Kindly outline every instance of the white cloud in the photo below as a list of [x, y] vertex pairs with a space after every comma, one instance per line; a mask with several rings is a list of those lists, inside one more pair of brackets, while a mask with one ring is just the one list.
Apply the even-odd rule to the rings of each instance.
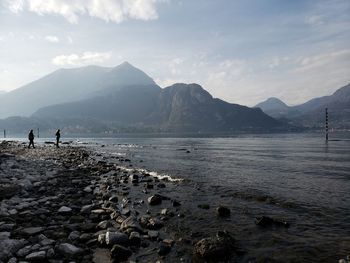
[[49, 42], [54, 43], [58, 43], [60, 41], [58, 37], [57, 36], [53, 36], [49, 35], [44, 37], [46, 38], [45, 39]]
[[109, 52], [85, 52], [81, 54], [60, 55], [53, 58], [52, 62], [54, 65], [63, 66], [69, 65], [70, 66], [76, 66], [94, 64], [102, 63], [110, 59], [111, 57], [111, 53]]
[[158, 18], [157, 8], [156, 5], [160, 2], [166, 2], [166, 0], [6, 0], [7, 7], [14, 13], [18, 13], [24, 10], [28, 10], [36, 13], [40, 15], [44, 15], [49, 14], [62, 16], [71, 23], [77, 23], [80, 15], [88, 14], [92, 17], [98, 18], [108, 22], [113, 22], [120, 23], [128, 19], [128, 18], [142, 20], [152, 20]]

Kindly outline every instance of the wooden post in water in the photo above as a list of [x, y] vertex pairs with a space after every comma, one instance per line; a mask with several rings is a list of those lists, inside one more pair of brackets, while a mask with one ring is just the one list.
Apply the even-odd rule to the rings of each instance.
[[6, 138], [6, 130], [4, 128], [3, 132], [4, 134], [4, 138]]
[[326, 114], [325, 118], [326, 116], [325, 120], [325, 124], [326, 138], [326, 142], [328, 142], [328, 108], [325, 109], [325, 116]]
[[37, 128], [37, 138], [39, 138], [39, 128]]

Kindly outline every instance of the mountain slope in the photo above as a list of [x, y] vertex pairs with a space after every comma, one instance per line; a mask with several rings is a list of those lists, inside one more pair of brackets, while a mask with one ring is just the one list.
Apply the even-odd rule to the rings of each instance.
[[143, 72], [126, 62], [114, 68], [109, 68], [94, 66], [90, 66], [72, 69], [60, 69], [42, 78], [13, 91], [6, 93], [0, 97], [0, 118], [17, 115], [22, 116], [29, 116], [41, 107], [80, 100], [95, 96], [104, 88], [109, 86], [142, 85], [155, 84], [153, 80]]
[[312, 99], [302, 104], [290, 107], [285, 104], [279, 100], [268, 100], [255, 106], [261, 108], [265, 113], [275, 118], [286, 118], [293, 121], [294, 123], [303, 125], [309, 127], [323, 127], [324, 123], [325, 108], [328, 108], [329, 116], [332, 122], [332, 128], [350, 128], [350, 83], [336, 91], [331, 95]]
[[76, 102], [46, 107], [37, 111], [33, 116], [37, 118], [49, 118], [53, 116], [63, 119], [72, 118], [88, 118], [102, 120], [112, 123], [117, 123], [120, 125], [138, 125], [155, 127], [160, 130], [165, 131], [188, 131], [192, 132], [225, 131], [249, 130], [253, 131], [268, 130], [278, 128], [282, 126], [279, 122], [268, 116], [259, 109], [254, 109], [234, 104], [230, 104], [218, 99], [214, 99], [211, 95], [200, 86], [196, 84], [176, 84], [163, 89], [155, 85], [137, 85], [114, 89], [106, 89], [111, 93], [93, 98]]

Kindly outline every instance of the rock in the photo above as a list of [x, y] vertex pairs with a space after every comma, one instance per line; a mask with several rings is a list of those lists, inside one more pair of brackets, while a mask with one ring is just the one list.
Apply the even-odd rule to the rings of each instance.
[[54, 249], [53, 248], [49, 248], [51, 249], [48, 249], [46, 255], [48, 259], [50, 259], [54, 257], [55, 255]]
[[15, 226], [15, 224], [3, 224], [1, 225], [0, 226], [0, 232], [3, 231], [11, 231]]
[[91, 187], [92, 186], [87, 186], [82, 190], [87, 193], [91, 193], [93, 191]]
[[118, 201], [118, 196], [116, 195], [112, 195], [108, 200], [111, 202], [117, 203]]
[[67, 243], [63, 243], [57, 246], [56, 247], [56, 251], [57, 253], [62, 255], [68, 259], [75, 258], [83, 254], [84, 252], [84, 250], [71, 244]]
[[141, 237], [139, 233], [134, 231], [130, 233], [129, 240], [131, 245], [139, 246], [141, 242]]
[[39, 252], [34, 252], [26, 256], [25, 259], [32, 262], [41, 262], [45, 260], [46, 258], [46, 252], [44, 251], [37, 251]]
[[171, 250], [171, 246], [162, 242], [160, 245], [159, 249], [157, 250], [159, 251], [157, 251], [160, 256], [164, 256], [168, 254]]
[[[9, 258], [11, 258], [13, 254], [27, 244], [27, 242], [23, 239], [19, 240], [15, 239], [4, 238], [0, 238], [0, 261]], [[4, 237], [4, 235], [1, 236]]]
[[198, 207], [199, 208], [207, 210], [210, 209], [210, 205], [208, 204], [199, 204]]
[[255, 220], [256, 225], [263, 227], [268, 227], [273, 225], [278, 226], [289, 227], [289, 223], [285, 221], [278, 220], [265, 216], [260, 216], [262, 217], [257, 217]]
[[13, 196], [17, 195], [21, 190], [21, 186], [17, 185], [0, 185], [0, 200], [1, 200], [5, 198], [11, 198]]
[[86, 205], [82, 207], [80, 211], [81, 213], [86, 214], [90, 214], [92, 210], [94, 207], [94, 205]]
[[58, 211], [59, 214], [65, 215], [70, 214], [72, 213], [72, 209], [66, 206], [62, 206]]
[[81, 242], [85, 242], [89, 241], [92, 237], [92, 234], [88, 233], [83, 233], [83, 234], [79, 236], [80, 243]]
[[28, 255], [31, 251], [31, 246], [29, 245], [27, 246], [26, 246], [18, 250], [16, 254], [18, 257], [24, 257]]
[[68, 239], [73, 241], [78, 239], [80, 236], [80, 232], [76, 231], [73, 231], [69, 234]]
[[25, 228], [20, 231], [20, 233], [27, 236], [32, 236], [40, 233], [45, 229], [42, 227], [28, 227], [30, 228]]
[[172, 200], [172, 206], [175, 207], [181, 206], [181, 203], [180, 202], [176, 200]]
[[126, 230], [131, 229], [138, 232], [142, 232], [143, 231], [140, 225], [136, 219], [131, 216], [130, 216], [122, 222], [120, 230], [121, 229], [122, 231]]
[[220, 206], [215, 210], [217, 211], [217, 215], [220, 217], [229, 217], [230, 215], [230, 211], [231, 213], [230, 209], [224, 206]]
[[157, 186], [159, 188], [166, 188], [166, 185], [163, 183], [158, 183]]
[[147, 227], [150, 229], [159, 229], [163, 227], [164, 225], [164, 223], [160, 220], [157, 218], [150, 218], [148, 221]]
[[219, 231], [216, 237], [205, 238], [197, 242], [194, 246], [193, 252], [196, 257], [201, 261], [211, 261], [215, 262], [222, 261], [227, 261], [231, 256], [234, 250], [234, 240], [229, 233], [223, 231]]
[[132, 251], [128, 249], [127, 248], [120, 245], [114, 245], [111, 251], [111, 256], [112, 258], [117, 260], [117, 262], [121, 262], [125, 261], [132, 255]]
[[102, 263], [111, 262], [111, 251], [110, 253], [109, 249], [101, 249], [97, 248], [99, 249], [95, 249], [93, 256], [93, 258], [92, 262], [97, 263]]
[[112, 232], [108, 231], [105, 238], [106, 242], [107, 245], [113, 247], [111, 246], [118, 245], [128, 245], [129, 241], [129, 239], [127, 235], [123, 233], [119, 232]]
[[98, 236], [98, 240], [97, 240], [99, 244], [103, 246], [104, 245], [106, 244], [106, 234], [99, 234]]
[[17, 263], [17, 258], [13, 257], [9, 259], [8, 262], [9, 263]]
[[156, 194], [148, 198], [148, 201], [149, 205], [158, 205], [162, 203], [162, 197], [160, 195]]
[[158, 231], [154, 231], [150, 230], [151, 231], [147, 231], [149, 232], [147, 233], [150, 239], [153, 240], [157, 239], [159, 235], [159, 232]]

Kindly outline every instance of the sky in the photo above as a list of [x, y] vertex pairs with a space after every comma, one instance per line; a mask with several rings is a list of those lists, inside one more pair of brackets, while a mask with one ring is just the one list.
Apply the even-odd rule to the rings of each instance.
[[0, 91], [11, 91], [54, 71], [60, 68], [69, 68], [93, 65], [113, 67], [127, 61], [150, 75], [162, 88], [179, 82], [200, 84], [215, 97], [234, 103], [252, 106], [270, 97], [276, 97], [291, 105], [300, 104], [312, 98], [332, 94], [335, 90], [350, 83], [350, 0], [344, 0], [162, 0], [0, 0]]

